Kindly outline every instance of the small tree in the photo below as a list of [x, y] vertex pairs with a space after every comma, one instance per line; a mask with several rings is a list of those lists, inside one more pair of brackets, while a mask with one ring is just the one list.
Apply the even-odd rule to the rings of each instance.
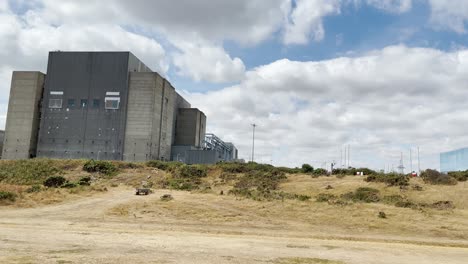
[[56, 188], [62, 186], [65, 182], [66, 184], [66, 179], [64, 177], [60, 176], [53, 176], [48, 178], [44, 181], [43, 185], [47, 187], [52, 187]]
[[302, 172], [305, 173], [311, 173], [315, 170], [314, 169], [311, 165], [307, 164], [303, 164], [302, 167]]

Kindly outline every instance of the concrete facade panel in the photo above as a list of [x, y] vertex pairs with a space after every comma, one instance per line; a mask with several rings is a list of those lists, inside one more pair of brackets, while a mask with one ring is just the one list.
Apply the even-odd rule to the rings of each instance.
[[2, 159], [26, 159], [36, 156], [36, 150], [40, 116], [39, 111], [40, 102], [42, 97], [45, 75], [39, 72], [13, 72], [6, 125], [6, 130], [3, 142]]

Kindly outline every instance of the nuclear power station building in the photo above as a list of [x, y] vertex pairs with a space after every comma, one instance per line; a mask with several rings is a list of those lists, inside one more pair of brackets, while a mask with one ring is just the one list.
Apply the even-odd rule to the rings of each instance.
[[237, 159], [237, 150], [233, 144], [219, 140], [213, 144], [213, 135], [206, 135], [206, 117], [204, 113], [190, 105], [165, 78], [154, 72], [130, 52], [64, 52], [58, 51], [49, 53], [47, 73], [17, 71], [13, 72], [5, 133], [3, 144], [2, 159], [24, 159], [38, 157], [65, 159], [91, 159], [137, 161], [158, 160], [176, 160], [188, 163], [212, 163]]

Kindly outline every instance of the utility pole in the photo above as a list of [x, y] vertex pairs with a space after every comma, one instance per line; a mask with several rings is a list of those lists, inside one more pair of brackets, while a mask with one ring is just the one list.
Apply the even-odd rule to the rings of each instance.
[[350, 146], [348, 143], [348, 169], [350, 166]]
[[403, 156], [401, 151], [401, 157], [399, 166], [397, 168], [399, 169], [399, 173], [402, 174], [404, 174], [404, 170], [405, 168], [403, 164]]
[[340, 167], [343, 167], [343, 151], [341, 147], [340, 152]]
[[410, 147], [410, 173], [414, 172], [413, 171], [412, 164], [413, 166], [412, 161], [412, 150]]
[[420, 166], [420, 159], [419, 152], [420, 154], [419, 149], [419, 145], [418, 148], [418, 177], [421, 171]]
[[255, 138], [255, 129], [257, 125], [254, 123], [252, 124], [251, 124], [253, 128], [253, 134], [252, 149], [252, 160], [250, 161], [254, 162], [254, 154]]

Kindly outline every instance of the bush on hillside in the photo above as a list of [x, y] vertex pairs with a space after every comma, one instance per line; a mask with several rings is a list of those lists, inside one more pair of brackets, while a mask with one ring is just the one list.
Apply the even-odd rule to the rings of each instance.
[[427, 169], [421, 173], [421, 178], [425, 181], [423, 182], [435, 185], [456, 185], [458, 181], [454, 178], [446, 174], [441, 173], [435, 170], [429, 169]]
[[322, 168], [318, 168], [314, 170], [313, 170], [312, 174], [314, 175], [321, 176], [328, 175], [328, 171]]
[[152, 160], [147, 162], [146, 161], [146, 166], [156, 168], [165, 171], [173, 171], [177, 168], [185, 164], [181, 162], [172, 161], [168, 161]]
[[43, 185], [47, 187], [57, 188], [60, 187], [66, 183], [67, 181], [64, 177], [60, 176], [53, 176], [48, 178], [44, 181]]
[[199, 189], [202, 182], [201, 178], [206, 177], [207, 175], [207, 167], [203, 165], [188, 165], [182, 164], [182, 165], [175, 167], [171, 173], [172, 177], [168, 179], [166, 183], [167, 187], [172, 188], [170, 189], [185, 190], [189, 191], [192, 190]]
[[380, 191], [376, 189], [368, 187], [361, 187], [357, 189], [355, 190], [357, 191], [347, 193], [342, 195], [342, 199], [350, 200], [354, 202], [363, 202], [367, 203], [378, 202], [380, 201], [380, 197], [379, 195]]
[[27, 189], [26, 190], [27, 193], [36, 193], [41, 191], [42, 189], [43, 188], [39, 185], [34, 185], [32, 186]]
[[216, 164], [216, 167], [221, 169], [223, 172], [234, 173], [246, 173], [252, 171], [258, 171], [267, 172], [275, 170], [279, 170], [273, 166], [269, 164], [261, 164], [254, 162], [243, 163], [233, 162], [221, 162]]
[[458, 181], [463, 182], [468, 180], [468, 170], [466, 170], [464, 171], [449, 172], [448, 174], [449, 176], [454, 178]]
[[365, 174], [363, 175], [373, 175], [377, 174], [377, 172], [371, 169], [367, 168], [336, 168], [335, 170], [334, 168], [332, 174], [337, 175], [357, 175], [357, 172], [361, 172]]
[[48, 159], [32, 159], [28, 160], [0, 161], [0, 182], [4, 183], [13, 184], [23, 185], [42, 184], [44, 180], [51, 176], [56, 175], [63, 172], [59, 166], [60, 162]]
[[9, 201], [14, 202], [16, 199], [17, 195], [14, 193], [6, 191], [0, 191], [0, 201]]
[[314, 168], [311, 165], [307, 164], [303, 164], [302, 167], [302, 172], [305, 173], [310, 173], [314, 172]]
[[103, 161], [97, 160], [99, 161], [93, 160], [88, 160], [83, 166], [83, 170], [84, 170], [91, 173], [99, 173], [104, 174], [110, 176], [117, 172], [117, 168], [116, 167], [112, 162], [107, 161]]
[[386, 184], [389, 186], [408, 186], [409, 184], [409, 180], [410, 178], [406, 175], [395, 173], [388, 173], [386, 174], [382, 173], [378, 173], [380, 174], [375, 174], [367, 176], [364, 181], [371, 182], [381, 182]]
[[285, 199], [292, 199], [305, 200], [309, 198], [303, 197], [298, 195], [290, 194], [275, 191], [280, 183], [287, 178], [284, 172], [277, 170], [273, 170], [271, 171], [250, 171], [239, 177], [234, 185], [234, 187], [229, 193], [237, 196], [241, 196], [252, 199], [258, 200]]
[[297, 174], [302, 172], [302, 169], [297, 167], [296, 168], [280, 167], [276, 167], [276, 169], [282, 172], [289, 174]]
[[80, 185], [83, 186], [87, 186], [91, 185], [91, 177], [87, 176], [83, 177], [78, 181], [79, 186]]

